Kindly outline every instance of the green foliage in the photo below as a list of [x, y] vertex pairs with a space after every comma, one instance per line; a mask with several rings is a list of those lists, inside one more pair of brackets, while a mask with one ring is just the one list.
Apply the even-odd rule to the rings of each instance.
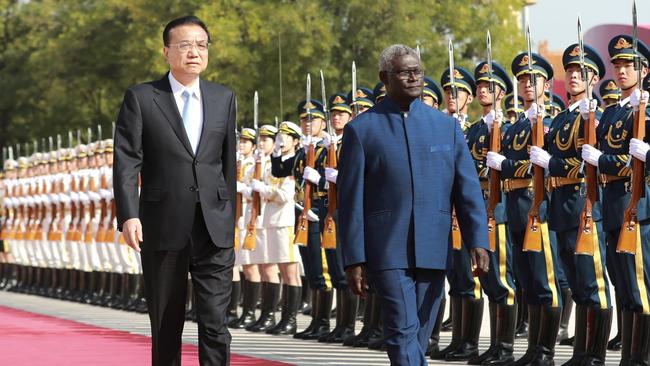
[[[515, 17], [524, 5], [521, 0], [476, 0], [464, 3], [451, 0], [392, 1], [386, 0], [231, 0], [167, 2], [154, 0], [30, 0], [0, 0], [0, 145], [35, 139], [100, 124], [108, 131], [117, 114], [124, 91], [128, 86], [161, 77], [167, 69], [162, 53], [162, 29], [169, 20], [184, 14], [196, 14], [206, 22], [213, 36], [209, 67], [203, 77], [230, 86], [238, 95], [239, 124], [252, 125], [252, 99], [255, 89], [260, 93], [260, 116], [262, 123], [272, 123], [274, 116], [284, 119], [295, 119], [295, 106], [305, 95], [305, 80], [307, 72], [312, 74], [312, 96], [320, 100], [319, 69], [325, 73], [328, 94], [351, 90], [350, 65], [356, 60], [359, 86], [374, 87], [377, 81], [377, 58], [382, 49], [392, 43], [419, 44], [427, 74], [437, 81], [447, 64], [447, 39], [452, 38], [456, 48], [456, 63], [470, 69], [485, 57], [485, 31], [489, 29], [492, 35], [495, 60], [508, 69], [510, 59], [525, 45]], [[280, 88], [278, 46], [282, 44], [282, 94]]]

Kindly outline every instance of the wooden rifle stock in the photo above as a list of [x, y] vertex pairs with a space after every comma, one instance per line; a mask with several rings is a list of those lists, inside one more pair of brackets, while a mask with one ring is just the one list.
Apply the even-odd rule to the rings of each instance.
[[[533, 164], [533, 185], [534, 195], [533, 202], [530, 209], [524, 239], [523, 250], [526, 251], [540, 252], [542, 249], [542, 231], [540, 215], [539, 211], [545, 195], [544, 182], [544, 168]], [[533, 146], [542, 147], [544, 134], [543, 125], [543, 119], [540, 112], [537, 119], [532, 128], [532, 138]]]
[[[325, 220], [322, 241], [322, 248], [327, 249], [336, 249], [336, 225], [333, 216], [337, 207], [337, 197], [336, 184], [329, 182], [328, 195], [328, 212]], [[334, 169], [337, 168], [337, 160], [335, 143], [333, 141], [328, 152], [328, 162], [327, 166]]]
[[[312, 185], [309, 181], [304, 181], [304, 197], [303, 210], [297, 221], [296, 232], [294, 240], [294, 243], [302, 246], [307, 246], [308, 242], [308, 231], [309, 225], [308, 214], [311, 209], [312, 204], [311, 200], [312, 192]], [[314, 168], [315, 163], [315, 156], [314, 145], [310, 144], [308, 149], [306, 166]]]
[[[490, 251], [494, 252], [496, 250], [497, 234], [497, 226], [494, 212], [496, 207], [501, 200], [501, 191], [500, 172], [495, 169], [489, 169], [489, 192], [487, 210]], [[490, 138], [489, 151], [500, 153], [500, 123], [494, 123]]]
[[[599, 200], [597, 186], [597, 171], [596, 167], [585, 162], [585, 181], [586, 197], [585, 204], [580, 217], [578, 234], [575, 253], [577, 254], [594, 256], [595, 248], [598, 243], [597, 233], [593, 216], [593, 205]], [[595, 127], [595, 111], [590, 111], [588, 120], [584, 126], [585, 143], [594, 146], [596, 142]]]
[[[256, 250], [256, 228], [257, 218], [261, 212], [261, 198], [259, 192], [253, 191], [252, 195], [251, 212], [251, 216], [249, 221], [247, 225], [246, 234], [244, 239], [243, 248], [247, 250]], [[262, 167], [261, 156], [256, 159], [254, 179], [261, 180], [262, 172]]]
[[[620, 232], [616, 250], [620, 253], [636, 254], [637, 250], [637, 238], [640, 231], [637, 214], [637, 205], [639, 201], [644, 194], [645, 187], [645, 168], [643, 162], [631, 156], [633, 167], [632, 166], [631, 186], [631, 198], [629, 204], [624, 213], [624, 218], [623, 225]], [[640, 140], [645, 139], [645, 117], [646, 103], [642, 101], [639, 106], [639, 109], [635, 112], [633, 128], [633, 137]]]

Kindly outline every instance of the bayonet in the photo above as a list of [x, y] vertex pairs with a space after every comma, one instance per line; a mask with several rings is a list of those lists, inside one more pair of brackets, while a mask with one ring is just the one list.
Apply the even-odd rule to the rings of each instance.
[[68, 147], [71, 148], [73, 147], [73, 133], [72, 131], [68, 131]]
[[62, 138], [60, 134], [57, 134], [57, 150], [60, 150], [62, 147]]
[[276, 116], [274, 117], [275, 127], [278, 128], [279, 126], [279, 121], [278, 116]]
[[516, 117], [517, 115], [515, 122], [518, 118], [519, 114], [518, 110], [519, 106], [518, 93], [518, 82], [517, 78], [513, 76], [513, 82], [512, 80], [513, 86], [513, 104]]
[[92, 129], [93, 128], [89, 127], [87, 129], [87, 138], [88, 144], [91, 144], [92, 142]]
[[[307, 144], [311, 146], [312, 138], [312, 127], [311, 104], [311, 77], [308, 72], [306, 80], [306, 104], [305, 104], [307, 116]], [[354, 63], [353, 65], [353, 71], [354, 69]]]
[[14, 147], [10, 146], [8, 148], [8, 157], [10, 160], [14, 160], [14, 157], [13, 148]]
[[254, 96], [253, 122], [253, 126], [256, 131], [258, 130], [258, 114], [259, 98], [258, 93], [259, 92], [255, 91]]
[[327, 129], [328, 133], [332, 139], [333, 141], [334, 136], [331, 123], [331, 118], [327, 102], [326, 90], [324, 76], [322, 69], [321, 68], [320, 72], [321, 94], [322, 102], [325, 115], [326, 119]]
[[642, 71], [641, 58], [638, 52], [638, 30], [637, 17], [636, 0], [633, 0], [633, 7], [632, 11], [633, 17], [633, 42], [634, 62], [634, 66], [637, 73], [637, 86], [640, 91], [643, 91], [643, 84]]
[[51, 136], [48, 137], [49, 146], [49, 150], [51, 153], [54, 149], [53, 137]]
[[455, 113], [461, 118], [461, 113], [459, 108], [460, 108], [458, 100], [458, 90], [455, 81], [455, 72], [454, 53], [454, 49], [453, 44], [451, 39], [449, 39], [448, 42], [449, 69], [450, 87], [451, 93], [455, 103], [455, 109], [456, 109]]
[[99, 124], [97, 125], [98, 141], [101, 141], [102, 139], [102, 129], [101, 124]]
[[41, 146], [42, 152], [47, 152], [46, 150], [47, 146], [46, 144], [46, 140], [47, 139], [43, 138], [41, 140]]
[[358, 106], [356, 102], [357, 80], [356, 71], [356, 65], [354, 60], [352, 63], [352, 85], [351, 102], [353, 106], [355, 115], [356, 117], [359, 113], [359, 109]]

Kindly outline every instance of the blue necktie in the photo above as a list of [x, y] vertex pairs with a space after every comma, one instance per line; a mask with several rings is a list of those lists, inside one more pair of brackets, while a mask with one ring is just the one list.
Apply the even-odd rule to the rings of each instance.
[[182, 117], [185, 129], [193, 151], [195, 154], [197, 145], [196, 136], [198, 135], [196, 130], [199, 126], [192, 126], [193, 122], [190, 117], [192, 109], [191, 105], [193, 100], [192, 95], [188, 90], [184, 90], [182, 94], [184, 101], [184, 109], [183, 107]]

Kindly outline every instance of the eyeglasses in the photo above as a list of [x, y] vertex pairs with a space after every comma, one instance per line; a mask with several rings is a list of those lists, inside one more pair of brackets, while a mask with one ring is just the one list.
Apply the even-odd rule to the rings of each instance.
[[408, 80], [412, 74], [414, 78], [421, 78], [424, 74], [424, 73], [423, 69], [418, 68], [416, 69], [402, 70], [394, 71], [390, 71], [391, 74], [397, 75], [398, 78], [404, 80]]
[[181, 52], [185, 52], [189, 51], [192, 46], [195, 46], [198, 51], [202, 52], [207, 51], [210, 44], [210, 42], [206, 40], [200, 40], [194, 42], [186, 41], [178, 42], [180, 43], [169, 44], [168, 47], [175, 46], [176, 49]]

